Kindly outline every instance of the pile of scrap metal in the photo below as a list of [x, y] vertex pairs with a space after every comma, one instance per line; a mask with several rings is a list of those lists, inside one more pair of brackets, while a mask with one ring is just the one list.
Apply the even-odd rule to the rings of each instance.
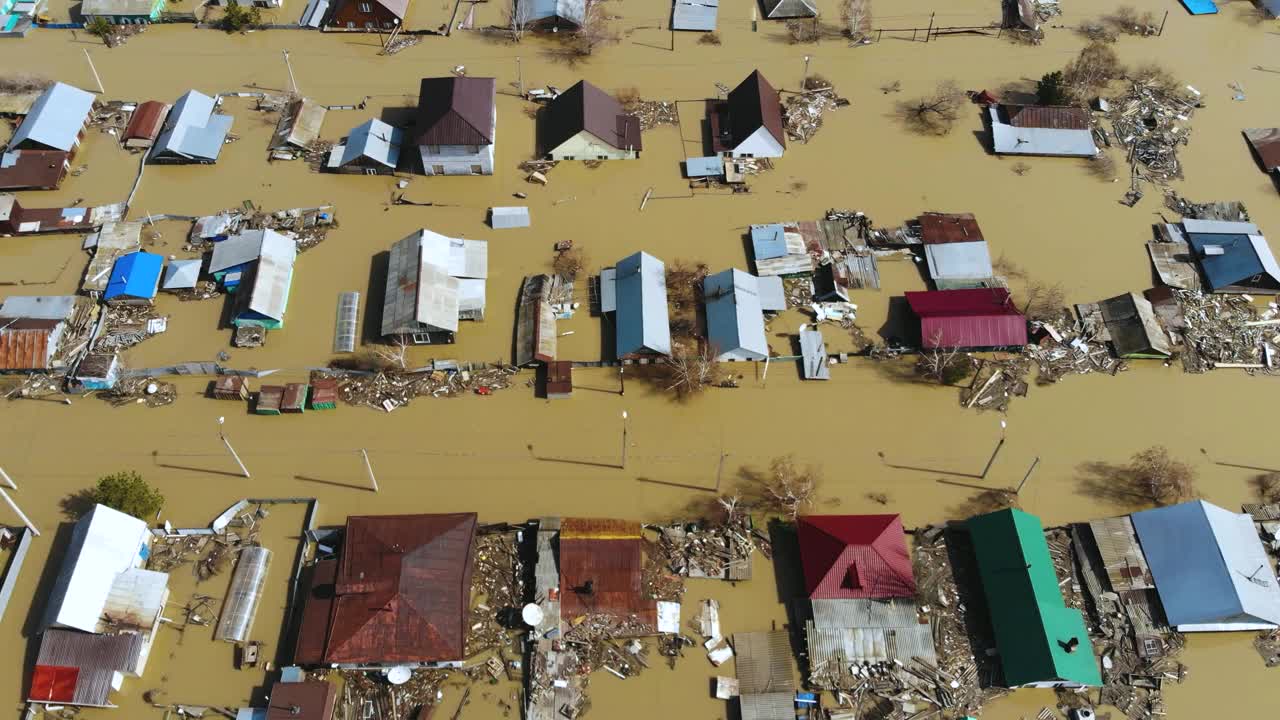
[[848, 100], [838, 97], [834, 88], [829, 82], [817, 77], [810, 77], [806, 82], [806, 90], [788, 95], [784, 105], [784, 124], [787, 135], [790, 140], [807, 143], [823, 125], [823, 114], [849, 104]]
[[1131, 190], [1139, 199], [1138, 182], [1143, 179], [1160, 185], [1182, 177], [1182, 167], [1177, 156], [1178, 147], [1188, 142], [1190, 130], [1187, 124], [1196, 108], [1201, 106], [1199, 93], [1172, 89], [1152, 80], [1131, 80], [1125, 94], [1108, 99], [1106, 113], [1111, 122], [1115, 138], [1120, 145], [1127, 149], [1132, 181]]
[[469, 392], [484, 395], [510, 386], [520, 368], [504, 365], [473, 370], [464, 369], [378, 372], [372, 375], [346, 375], [339, 384], [339, 397], [349, 405], [362, 405], [390, 412], [418, 397], [452, 397]]

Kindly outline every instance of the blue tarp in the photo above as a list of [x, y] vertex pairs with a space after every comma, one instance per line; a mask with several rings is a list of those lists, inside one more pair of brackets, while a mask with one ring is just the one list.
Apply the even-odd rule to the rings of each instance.
[[1189, 13], [1193, 15], [1201, 15], [1214, 14], [1218, 13], [1218, 9], [1213, 0], [1180, 0]]
[[153, 299], [156, 295], [162, 271], [164, 259], [161, 255], [139, 251], [122, 256], [115, 263], [103, 296], [104, 301], [124, 297], [147, 299]]
[[751, 237], [756, 261], [765, 260], [783, 257], [787, 254], [784, 227], [780, 224], [751, 225]]

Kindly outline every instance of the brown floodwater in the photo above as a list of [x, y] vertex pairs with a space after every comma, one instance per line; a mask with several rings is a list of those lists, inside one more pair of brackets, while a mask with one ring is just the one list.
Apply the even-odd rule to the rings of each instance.
[[[992, 248], [1038, 280], [1063, 284], [1072, 303], [1148, 287], [1152, 276], [1143, 244], [1162, 211], [1156, 190], [1133, 210], [1117, 204], [1125, 187], [1093, 179], [1078, 160], [1029, 159], [1025, 176], [983, 150], [976, 107], [947, 138], [910, 137], [890, 117], [894, 103], [951, 76], [973, 89], [1039, 76], [1069, 61], [1082, 42], [1066, 28], [1113, 9], [1102, 0], [1070, 0], [1042, 46], [1026, 48], [983, 37], [950, 37], [926, 44], [893, 39], [858, 49], [833, 39], [814, 46], [789, 46], [776, 23], [751, 33], [749, 0], [727, 0], [721, 10], [722, 47], [709, 46], [656, 29], [668, 17], [666, 4], [609, 3], [626, 32], [621, 42], [575, 68], [550, 58], [541, 40], [511, 46], [459, 33], [379, 58], [376, 37], [276, 31], [234, 36], [182, 26], [154, 28], [111, 51], [81, 34], [49, 30], [0, 45], [0, 67], [33, 71], [87, 88], [94, 84], [81, 50], [90, 50], [110, 98], [171, 100], [190, 87], [210, 93], [288, 87], [280, 50], [288, 47], [301, 91], [324, 104], [369, 104], [365, 110], [330, 112], [322, 136], [335, 140], [369, 117], [405, 118], [421, 77], [446, 74], [457, 64], [510, 88], [519, 66], [526, 84], [566, 87], [582, 76], [609, 90], [636, 87], [645, 98], [681, 100], [681, 125], [647, 131], [642, 159], [590, 169], [562, 163], [546, 187], [529, 186], [514, 167], [533, 152], [534, 126], [518, 97], [500, 95], [496, 175], [483, 178], [413, 178], [405, 196], [439, 207], [391, 206], [392, 178], [314, 175], [300, 162], [267, 164], [265, 147], [275, 119], [251, 111], [252, 100], [228, 99], [238, 139], [213, 167], [147, 167], [130, 216], [204, 214], [250, 201], [266, 209], [335, 204], [340, 227], [298, 261], [286, 325], [257, 350], [231, 349], [220, 302], [159, 301], [171, 329], [127, 354], [134, 368], [211, 358], [227, 349], [234, 367], [278, 368], [290, 380], [329, 360], [338, 293], [353, 290], [380, 298], [379, 254], [417, 227], [491, 242], [487, 320], [463, 325], [456, 346], [412, 349], [412, 359], [509, 360], [515, 299], [522, 276], [547, 270], [554, 242], [572, 238], [599, 268], [641, 248], [665, 259], [749, 268], [743, 239], [749, 223], [818, 218], [827, 208], [858, 208], [890, 226], [926, 210], [976, 213]], [[613, 370], [579, 371], [572, 401], [542, 402], [522, 382], [493, 396], [419, 401], [390, 415], [355, 408], [274, 418], [249, 416], [243, 406], [201, 399], [204, 381], [182, 379], [174, 406], [112, 408], [98, 400], [6, 403], [0, 411], [0, 463], [22, 488], [13, 495], [41, 530], [0, 633], [0, 695], [17, 703], [24, 689], [30, 630], [58, 556], [61, 501], [107, 471], [136, 468], [169, 496], [164, 515], [178, 526], [204, 525], [231, 503], [245, 496], [316, 496], [323, 525], [354, 513], [478, 511], [486, 522], [570, 513], [656, 520], [674, 515], [699, 492], [647, 480], [714, 488], [721, 453], [727, 453], [723, 483], [786, 452], [823, 470], [823, 510], [879, 511], [866, 494], [883, 491], [910, 526], [965, 516], [971, 491], [937, 482], [945, 473], [979, 473], [1000, 437], [999, 416], [960, 409], [954, 391], [902, 383], [868, 361], [834, 367], [832, 382], [804, 384], [791, 364], [774, 365], [766, 381], [747, 365], [741, 387], [678, 403], [634, 381], [621, 397]], [[1121, 462], [1136, 450], [1160, 442], [1197, 467], [1203, 496], [1230, 508], [1250, 499], [1253, 470], [1225, 465], [1280, 467], [1270, 444], [1269, 380], [1226, 371], [1196, 377], [1154, 363], [1114, 377], [1072, 377], [1012, 403], [1006, 442], [983, 485], [1012, 485], [1038, 456], [1040, 462], [1020, 501], [1051, 524], [1129, 511], [1080, 490], [1086, 461]], [[1115, 48], [1126, 63], [1157, 61], [1205, 93], [1208, 106], [1196, 114], [1179, 192], [1194, 200], [1243, 200], [1263, 230], [1280, 233], [1280, 200], [1239, 137], [1242, 128], [1277, 124], [1280, 77], [1273, 73], [1280, 33], [1247, 22], [1241, 3], [1226, 4], [1218, 17], [1190, 18], [1170, 0], [1141, 6], [1169, 17], [1163, 38], [1121, 40]], [[758, 67], [781, 89], [800, 85], [805, 57], [854, 104], [833, 113], [810, 145], [793, 145], [747, 196], [690, 194], [678, 162], [700, 151], [699, 101]], [[85, 717], [161, 717], [140, 699], [146, 689], [163, 688], [165, 701], [235, 705], [255, 697], [264, 673], [232, 670], [232, 649], [198, 628], [184, 634], [165, 627], [143, 680], [128, 680], [117, 711], [87, 711]], [[1167, 693], [1170, 718], [1194, 717], [1225, 708], [1263, 707], [1270, 678], [1246, 634], [1193, 637], [1184, 655], [1191, 677]], [[593, 678], [594, 713], [601, 718], [725, 718], [725, 705], [709, 697], [707, 679], [718, 672], [692, 651], [674, 673], [658, 666], [636, 679]], [[85, 259], [77, 236], [0, 239], [0, 281], [8, 293], [67, 293], [77, 288]], [[23, 194], [32, 205], [122, 201], [136, 173], [137, 159], [95, 132], [77, 160], [88, 169], [55, 192]], [[692, 580], [687, 599], [720, 598], [726, 632], [766, 629], [786, 621], [766, 562], [757, 559], [755, 580], [735, 586]], [[265, 523], [264, 541], [276, 554], [254, 634], [275, 648], [302, 510], [280, 506]], [[883, 292], [855, 291], [865, 332], [877, 332], [891, 296], [925, 285], [911, 262], [882, 263]], [[582, 312], [560, 325], [562, 357], [588, 360], [600, 357], [600, 321]], [[938, 12], [939, 25], [980, 25], [998, 17], [998, 3], [961, 0]], [[934, 7], [911, 0], [877, 8], [877, 27], [924, 27]], [[1053, 702], [1049, 693], [1024, 691], [990, 706], [983, 717], [1012, 720]], [[518, 203], [531, 207], [533, 228], [494, 232], [484, 225], [486, 207]], [[498, 718], [507, 689], [478, 689], [464, 718]], [[184, 223], [157, 222], [155, 251], [182, 257]], [[791, 311], [772, 323], [769, 342], [784, 354], [803, 315]], [[215, 431], [219, 414], [254, 479], [239, 478]], [[439, 1], [415, 3], [410, 25], [436, 25], [447, 8]], [[172, 618], [196, 586], [188, 569], [175, 571]], [[370, 453], [382, 492], [365, 491], [359, 448]], [[627, 469], [603, 467], [620, 461], [622, 410], [631, 416]], [[499, 23], [499, 3], [477, 5], [477, 24]], [[852, 348], [852, 338], [828, 325], [829, 348]], [[223, 574], [197, 591], [221, 597], [229, 577]], [[1231, 101], [1231, 82], [1242, 83], [1248, 100]], [[459, 693], [451, 690], [442, 712], [451, 714]], [[900, 80], [901, 95], [878, 90]]]

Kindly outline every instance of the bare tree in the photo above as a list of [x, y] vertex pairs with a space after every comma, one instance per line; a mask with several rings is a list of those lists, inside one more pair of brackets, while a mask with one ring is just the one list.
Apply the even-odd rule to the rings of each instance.
[[603, 10], [603, 0], [586, 0], [584, 7], [583, 20], [582, 24], [577, 31], [568, 36], [569, 40], [569, 48], [573, 54], [580, 58], [588, 57], [600, 46], [615, 43], [620, 40], [620, 34], [608, 23], [608, 18]]
[[939, 82], [933, 93], [923, 97], [901, 102], [897, 105], [896, 114], [908, 130], [918, 134], [943, 136], [949, 133], [960, 116], [964, 98], [964, 94], [953, 80], [944, 80]]
[[379, 347], [374, 350], [374, 355], [395, 369], [403, 370], [407, 369], [408, 365], [407, 353], [408, 347], [404, 340], [399, 339], [390, 347]]
[[1066, 303], [1066, 292], [1064, 287], [1059, 283], [1050, 284], [1035, 280], [1027, 282], [1025, 292], [1026, 301], [1022, 312], [1032, 320], [1055, 319], [1059, 317]]
[[1160, 446], [1154, 446], [1136, 453], [1131, 459], [1126, 474], [1132, 493], [1157, 505], [1175, 504], [1195, 497], [1195, 470], [1187, 463], [1172, 458], [1167, 448]]
[[1253, 482], [1259, 498], [1263, 503], [1270, 504], [1280, 503], [1280, 473], [1272, 472], [1255, 477]]
[[1099, 154], [1091, 158], [1086, 159], [1086, 169], [1091, 175], [1100, 180], [1107, 182], [1114, 180], [1116, 176], [1115, 169], [1115, 164], [1113, 158], [1104, 152], [1100, 152]]
[[973, 368], [973, 362], [970, 357], [955, 348], [940, 347], [943, 333], [939, 331], [932, 336], [930, 344], [935, 347], [922, 353], [916, 365], [916, 374], [944, 385], [951, 385], [966, 377]]
[[820, 41], [822, 34], [822, 30], [818, 17], [787, 20], [785, 24], [790, 42], [794, 44], [813, 43]]
[[670, 357], [663, 363], [656, 366], [656, 376], [664, 390], [673, 392], [682, 399], [691, 397], [698, 394], [715, 383], [719, 376], [719, 362], [711, 348], [704, 348], [695, 351], [691, 351], [682, 346], [677, 346]]
[[1114, 80], [1124, 75], [1124, 68], [1115, 52], [1109, 45], [1099, 42], [1092, 42], [1080, 51], [1078, 56], [1064, 68], [1063, 75], [1065, 90], [1072, 100], [1082, 104], [1087, 102], [1095, 95], [1104, 90]]
[[575, 246], [558, 252], [553, 261], [553, 268], [557, 274], [565, 278], [574, 278], [588, 267], [589, 259], [587, 252], [580, 247]]
[[843, 30], [849, 39], [851, 45], [861, 43], [868, 40], [872, 29], [872, 19], [871, 0], [842, 0], [841, 13], [844, 24]]
[[523, 39], [532, 16], [532, 4], [530, 0], [510, 0], [510, 4], [506, 10], [507, 28], [513, 41], [518, 43]]
[[766, 473], [744, 471], [741, 492], [744, 503], [769, 514], [778, 514], [793, 520], [800, 514], [815, 505], [818, 499], [818, 487], [821, 481], [819, 470], [811, 466], [798, 466], [791, 455], [773, 458]]

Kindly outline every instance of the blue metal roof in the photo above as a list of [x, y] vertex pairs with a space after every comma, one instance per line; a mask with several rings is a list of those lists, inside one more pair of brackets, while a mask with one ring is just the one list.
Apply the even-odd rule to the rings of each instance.
[[[1211, 290], [1216, 291], [1222, 288], [1249, 283], [1257, 275], [1269, 276], [1273, 283], [1280, 283], [1280, 271], [1266, 241], [1260, 237], [1241, 233], [1208, 234], [1188, 231], [1187, 238], [1203, 271]], [[1206, 248], [1221, 248], [1221, 254], [1206, 254]]]
[[638, 252], [620, 261], [616, 267], [616, 355], [620, 358], [639, 353], [670, 354], [671, 346], [664, 263], [645, 252]]
[[33, 104], [30, 111], [10, 140], [9, 147], [14, 148], [26, 141], [57, 150], [69, 151], [74, 147], [78, 136], [85, 123], [94, 101], [92, 94], [69, 85], [59, 82], [46, 89]]
[[175, 103], [151, 152], [152, 157], [168, 155], [194, 160], [216, 161], [233, 121], [232, 116], [215, 114], [216, 104], [215, 99], [192, 89], [186, 93]]
[[1131, 518], [1169, 622], [1175, 626], [1212, 626], [1186, 629], [1233, 629], [1221, 625], [1280, 622], [1280, 589], [1251, 519], [1203, 501], [1198, 500], [1177, 505], [1134, 513]]
[[756, 261], [765, 260], [783, 257], [787, 254], [784, 225], [776, 224], [751, 225], [751, 237]]
[[721, 157], [715, 156], [707, 157], [692, 157], [686, 159], [686, 176], [690, 178], [712, 177], [719, 176], [724, 174], [724, 161]]
[[1199, 15], [1214, 14], [1218, 13], [1218, 9], [1213, 0], [1180, 0], [1191, 15]]
[[139, 251], [122, 256], [116, 260], [103, 296], [104, 301], [119, 297], [133, 297], [145, 299], [155, 298], [161, 275], [164, 259], [161, 255]]
[[755, 277], [741, 270], [731, 269], [704, 278], [704, 289], [708, 338], [718, 358], [722, 360], [764, 360], [768, 355], [768, 346], [765, 334], [763, 313]]
[[402, 131], [378, 119], [371, 119], [351, 130], [337, 165], [344, 166], [360, 158], [367, 158], [392, 169], [397, 168], [403, 137]]

